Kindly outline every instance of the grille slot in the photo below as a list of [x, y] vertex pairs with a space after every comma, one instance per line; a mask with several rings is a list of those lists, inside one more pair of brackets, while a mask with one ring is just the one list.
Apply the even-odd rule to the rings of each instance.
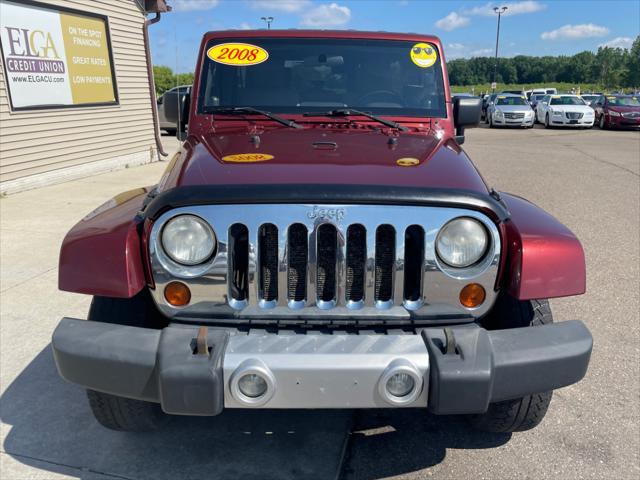
[[260, 227], [259, 232], [259, 246], [258, 250], [259, 258], [259, 271], [260, 277], [259, 281], [260, 297], [267, 301], [273, 301], [277, 299], [278, 295], [278, 230], [276, 226], [272, 224], [265, 224]]
[[375, 260], [375, 278], [374, 297], [376, 301], [386, 302], [392, 299], [394, 270], [393, 266], [395, 257], [395, 230], [393, 226], [389, 225], [380, 225], [376, 231]]
[[248, 273], [249, 251], [248, 230], [246, 226], [241, 224], [233, 224], [229, 229], [229, 260], [228, 264], [229, 268], [229, 294], [231, 298], [237, 301], [244, 301], [248, 299]]
[[332, 225], [326, 224], [320, 226], [317, 231], [317, 284], [316, 289], [317, 299], [323, 301], [328, 302], [334, 300], [336, 295], [336, 272], [337, 250], [337, 233], [336, 228]]
[[425, 237], [423, 228], [417, 225], [411, 225], [405, 230], [404, 245], [404, 286], [403, 299], [414, 302], [420, 300], [422, 296], [422, 284], [425, 247], [424, 249]]
[[292, 224], [288, 230], [288, 260], [287, 283], [287, 295], [289, 300], [300, 301], [305, 300], [306, 294], [307, 260], [308, 256], [307, 229], [303, 224]]
[[346, 264], [346, 283], [345, 296], [347, 301], [358, 302], [364, 300], [364, 287], [366, 254], [366, 230], [362, 225], [354, 224], [349, 227], [347, 231]]

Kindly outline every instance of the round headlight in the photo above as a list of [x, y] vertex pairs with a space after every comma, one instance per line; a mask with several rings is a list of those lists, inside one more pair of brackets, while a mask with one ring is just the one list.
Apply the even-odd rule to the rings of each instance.
[[439, 232], [436, 241], [436, 248], [438, 256], [443, 262], [452, 267], [459, 268], [463, 268], [472, 265], [480, 260], [486, 252], [489, 241], [487, 232], [484, 226], [476, 220], [469, 218], [457, 218], [446, 224]]
[[216, 247], [216, 238], [214, 233], [210, 226], [202, 219], [193, 215], [181, 215], [173, 218], [164, 226], [161, 239], [163, 248], [166, 254], [175, 262], [184, 265], [196, 265], [202, 263], [211, 257]]

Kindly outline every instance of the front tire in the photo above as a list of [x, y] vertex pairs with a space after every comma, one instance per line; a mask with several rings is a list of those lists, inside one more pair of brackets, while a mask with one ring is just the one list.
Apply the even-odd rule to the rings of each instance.
[[[133, 432], [140, 432], [156, 430], [167, 422], [169, 418], [162, 410], [159, 404], [155, 403], [121, 397], [88, 389], [86, 392], [93, 415], [101, 425], [111, 430]], [[129, 299], [102, 297], [94, 297], [90, 309], [88, 319], [94, 321], [146, 328], [161, 328], [165, 326], [166, 322], [157, 311], [148, 291], [144, 290], [137, 295]]]
[[607, 128], [604, 114], [601, 114], [599, 122], [599, 128], [602, 130], [608, 129]]
[[544, 125], [546, 129], [550, 129], [551, 127], [550, 123], [549, 114], [547, 113], [545, 117], [545, 120]]
[[[516, 432], [529, 430], [540, 424], [546, 413], [552, 398], [552, 391], [529, 395], [520, 398], [491, 403], [486, 413], [468, 416], [468, 420], [474, 428], [489, 432]], [[544, 300], [519, 301], [509, 296], [503, 296], [498, 301], [492, 315], [488, 318], [486, 327], [490, 329], [517, 328], [533, 326], [540, 326], [553, 323], [552, 313], [548, 301]]]

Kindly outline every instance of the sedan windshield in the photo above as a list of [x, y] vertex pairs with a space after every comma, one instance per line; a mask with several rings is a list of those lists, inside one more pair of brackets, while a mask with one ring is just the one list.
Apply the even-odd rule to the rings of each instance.
[[516, 106], [529, 105], [524, 97], [512, 97], [498, 96], [496, 104], [499, 106]]
[[270, 112], [298, 114], [344, 108], [364, 111], [376, 115], [446, 117], [445, 95], [440, 55], [433, 44], [402, 41], [370, 40], [359, 39], [251, 38], [244, 41], [219, 39], [209, 42], [201, 75], [198, 103], [198, 113], [214, 113], [218, 110], [231, 107], [251, 107]]
[[550, 104], [553, 105], [585, 105], [585, 102], [581, 98], [573, 96], [552, 96]]
[[636, 107], [640, 106], [640, 101], [639, 97], [635, 96], [623, 96], [625, 97], [619, 96], [621, 97], [607, 97], [608, 103], [611, 106], [632, 106]]

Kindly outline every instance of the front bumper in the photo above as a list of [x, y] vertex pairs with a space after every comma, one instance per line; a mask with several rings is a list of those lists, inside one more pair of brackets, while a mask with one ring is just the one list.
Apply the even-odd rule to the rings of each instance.
[[623, 116], [613, 116], [608, 114], [605, 116], [605, 120], [610, 128], [640, 128], [640, 117], [631, 118]]
[[[209, 329], [206, 335], [209, 354], [198, 354], [196, 350], [198, 327], [178, 325], [156, 330], [64, 318], [53, 333], [52, 346], [58, 371], [64, 379], [87, 388], [120, 396], [160, 403], [166, 413], [190, 415], [217, 415], [225, 408], [345, 408], [424, 407], [437, 414], [483, 413], [490, 403], [563, 387], [579, 381], [586, 373], [592, 347], [592, 336], [581, 321], [572, 321], [537, 327], [488, 331], [474, 324], [457, 326], [420, 329], [419, 334], [316, 335], [312, 334], [248, 334]], [[263, 374], [270, 389], [261, 400], [243, 398], [237, 394], [237, 378], [246, 372]], [[395, 371], [409, 373], [415, 380], [415, 391], [406, 398], [389, 396], [385, 389], [387, 379]]]
[[520, 118], [514, 119], [503, 117], [499, 117], [495, 115], [493, 117], [493, 122], [495, 126], [510, 126], [529, 127], [533, 126], [534, 122], [534, 116], [527, 118]]
[[563, 115], [559, 116], [550, 115], [549, 121], [550, 125], [556, 126], [575, 127], [590, 127], [594, 126], [595, 116], [592, 115], [588, 117], [584, 116], [579, 119], [570, 119]]

